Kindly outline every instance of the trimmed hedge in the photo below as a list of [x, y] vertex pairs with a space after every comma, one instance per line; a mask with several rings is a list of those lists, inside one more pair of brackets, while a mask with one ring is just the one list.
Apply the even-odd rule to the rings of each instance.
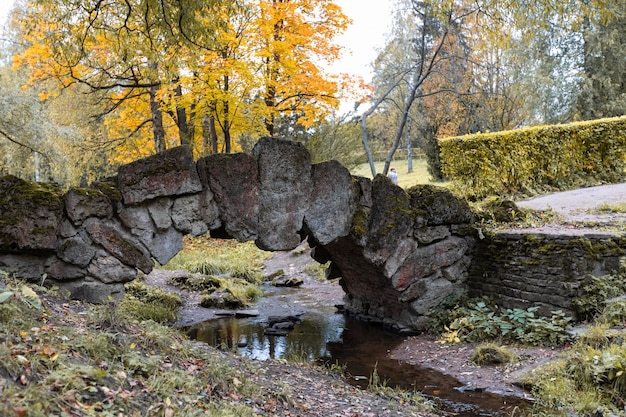
[[533, 127], [516, 130], [483, 134], [476, 134], [442, 139], [440, 143], [441, 149], [442, 169], [458, 190], [469, 198], [483, 198], [490, 195], [534, 195], [542, 193], [623, 181], [626, 177], [626, 116], [616, 118], [604, 119], [560, 125]]

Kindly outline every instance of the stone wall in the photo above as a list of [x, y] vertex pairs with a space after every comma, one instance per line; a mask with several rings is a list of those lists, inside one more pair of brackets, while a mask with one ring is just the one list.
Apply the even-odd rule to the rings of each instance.
[[340, 276], [349, 311], [398, 329], [414, 331], [423, 328], [430, 309], [448, 296], [463, 291], [475, 238], [469, 206], [442, 188], [424, 186], [405, 191], [380, 175], [373, 180], [352, 177], [345, 168], [335, 161], [312, 165], [310, 155], [300, 143], [263, 137], [251, 154], [210, 155], [195, 162], [188, 147], [181, 147], [119, 167], [118, 176], [94, 184], [89, 188], [74, 188], [64, 191], [51, 185], [30, 183], [14, 177], [0, 178], [0, 268], [26, 279], [58, 286], [72, 297], [94, 302], [123, 297], [124, 283], [136, 278], [138, 271], [149, 273], [156, 263], [165, 264], [182, 249], [185, 234], [233, 238], [243, 242], [253, 240], [263, 250], [280, 251], [293, 249], [307, 238], [313, 250], [313, 256], [322, 262], [331, 261], [327, 274], [329, 278]]
[[614, 233], [584, 233], [574, 229], [560, 234], [549, 234], [528, 230], [510, 231], [488, 236], [478, 243], [470, 272], [468, 284], [472, 296], [489, 296], [499, 305], [506, 308], [518, 308], [539, 307], [538, 313], [549, 317], [552, 311], [561, 310], [572, 317], [576, 316], [572, 306], [572, 300], [581, 295], [583, 286], [594, 276], [598, 277], [609, 274], [617, 270], [626, 250], [626, 234]]
[[194, 161], [189, 147], [179, 147], [120, 167], [118, 175], [85, 188], [63, 190], [48, 184], [29, 183], [14, 177], [0, 178], [0, 268], [22, 278], [47, 285], [55, 285], [72, 297], [95, 302], [121, 298], [125, 283], [136, 278], [138, 271], [149, 273], [157, 262], [164, 265], [183, 248], [183, 236], [187, 234], [255, 241], [258, 247], [270, 251], [291, 250], [307, 238], [314, 258], [322, 263], [330, 262], [326, 277], [338, 278], [346, 293], [346, 308], [365, 319], [380, 322], [400, 332], [423, 331], [434, 308], [469, 288], [476, 294], [490, 294], [505, 307], [541, 306], [545, 311], [557, 308], [570, 311], [570, 303], [589, 274], [603, 274], [615, 269], [626, 245], [624, 236], [544, 236], [519, 233], [499, 234], [483, 240], [478, 238], [474, 215], [467, 203], [443, 188], [424, 185], [404, 190], [380, 174], [372, 180], [353, 176], [336, 161], [312, 164], [310, 156], [302, 144], [274, 138], [261, 138], [251, 154], [217, 154]]

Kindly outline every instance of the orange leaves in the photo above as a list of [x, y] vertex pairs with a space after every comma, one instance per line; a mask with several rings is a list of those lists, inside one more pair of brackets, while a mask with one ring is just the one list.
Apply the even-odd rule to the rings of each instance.
[[[184, 137], [197, 148], [202, 148], [207, 135], [204, 122], [209, 118], [215, 124], [215, 141], [234, 141], [221, 149], [238, 149], [236, 141], [239, 136], [261, 135], [272, 129], [275, 118], [288, 115], [308, 127], [338, 106], [339, 95], [351, 84], [347, 80], [329, 76], [320, 69], [320, 63], [337, 60], [340, 50], [333, 39], [345, 30], [350, 22], [334, 2], [326, 0], [260, 0], [201, 2], [192, 1], [172, 2], [162, 8], [141, 0], [98, 2], [88, 6], [69, 0], [43, 0], [33, 7], [22, 22], [22, 35], [29, 47], [14, 60], [17, 67], [30, 69], [31, 86], [45, 80], [56, 80], [63, 86], [82, 84], [98, 99], [100, 115], [99, 124], [104, 134], [100, 142], [109, 144], [115, 153], [110, 163], [126, 162], [153, 153], [156, 132], [162, 133], [156, 121], [162, 119], [168, 146], [177, 146]], [[182, 5], [187, 6], [185, 10], [193, 18], [179, 20]], [[41, 99], [46, 99], [56, 91], [52, 89], [42, 92]], [[171, 22], [181, 22], [186, 30], [183, 37], [183, 28]], [[148, 92], [154, 99], [151, 107]]]

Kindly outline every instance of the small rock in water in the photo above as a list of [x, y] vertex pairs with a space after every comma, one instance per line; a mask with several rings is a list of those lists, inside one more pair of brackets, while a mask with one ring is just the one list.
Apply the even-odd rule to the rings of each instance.
[[264, 334], [268, 335], [281, 336], [286, 336], [289, 331], [293, 330], [296, 324], [302, 321], [301, 317], [295, 316], [269, 316], [268, 319], [268, 328], [265, 329]]
[[246, 347], [248, 345], [247, 340], [245, 337], [242, 337], [239, 341], [237, 345], [238, 347], [243, 348], [241, 347]]
[[277, 323], [291, 322], [295, 324], [294, 325], [302, 321], [302, 319], [298, 316], [291, 315], [289, 316], [269, 316], [268, 319], [268, 327], [275, 327], [273, 326]]
[[278, 277], [273, 280], [272, 284], [277, 287], [297, 287], [302, 285], [304, 281], [300, 278], [296, 277], [289, 277], [285, 275], [283, 275]]
[[258, 310], [239, 310], [235, 312], [235, 317], [240, 318], [258, 317], [260, 314]]
[[273, 324], [272, 327], [273, 329], [286, 330], [293, 330], [296, 324], [290, 321], [285, 321], [287, 322], [282, 322]]
[[267, 328], [264, 330], [264, 334], [266, 335], [275, 336], [283, 336], [283, 337], [288, 335], [288, 331], [284, 330], [277, 329], [273, 328]]

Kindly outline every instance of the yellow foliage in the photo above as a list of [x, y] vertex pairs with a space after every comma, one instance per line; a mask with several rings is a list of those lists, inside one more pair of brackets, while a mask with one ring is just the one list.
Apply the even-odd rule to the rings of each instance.
[[[193, 136], [190, 140], [197, 156], [203, 147], [202, 138], [206, 117], [214, 121], [218, 136], [231, 139], [231, 152], [240, 149], [235, 140], [242, 135], [267, 134], [275, 119], [283, 115], [294, 116], [304, 126], [311, 126], [339, 106], [339, 98], [353, 82], [345, 77], [333, 77], [323, 73], [318, 62], [331, 62], [339, 57], [340, 49], [333, 39], [345, 30], [350, 22], [334, 2], [326, 0], [253, 0], [228, 7], [204, 3], [191, 32], [182, 37], [173, 27], [160, 28], [159, 10], [149, 9], [144, 13], [138, 2], [116, 0], [96, 5], [91, 11], [70, 0], [43, 0], [32, 5], [21, 23], [25, 43], [30, 46], [14, 59], [16, 68], [29, 68], [31, 85], [54, 79], [62, 86], [83, 83], [100, 96], [107, 142], [114, 144], [115, 156], [110, 163], [126, 162], [155, 152], [151, 122], [155, 116], [147, 95], [149, 88], [157, 88], [156, 101], [163, 118], [168, 146], [175, 146], [182, 140], [180, 128], [185, 124], [192, 128]], [[44, 92], [42, 98], [46, 100], [54, 91]], [[170, 13], [177, 13], [174, 5]], [[177, 120], [184, 114], [185, 120]]]

